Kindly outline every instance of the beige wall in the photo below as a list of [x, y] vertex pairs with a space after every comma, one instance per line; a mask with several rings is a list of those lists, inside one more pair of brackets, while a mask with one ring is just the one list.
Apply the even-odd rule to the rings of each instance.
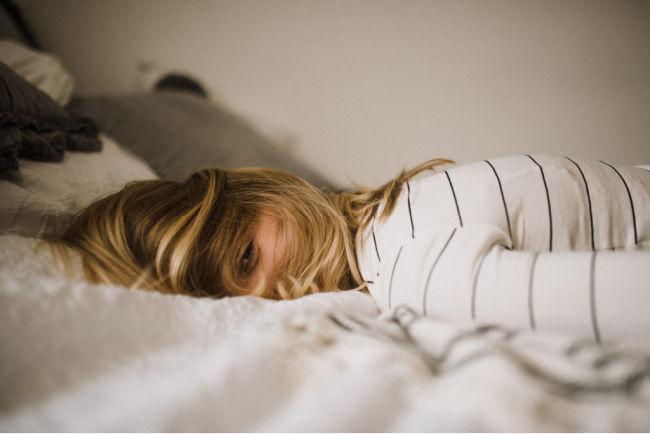
[[153, 61], [160, 66], [188, 70], [203, 78], [215, 95], [240, 112], [249, 116], [295, 149], [297, 155], [343, 185], [381, 183], [401, 168], [439, 155], [463, 162], [510, 153], [547, 152], [602, 159], [620, 163], [650, 163], [650, 1], [582, 0], [537, 1], [527, 0], [462, 1], [302, 0], [270, 1], [20, 0], [47, 48], [60, 53], [77, 79], [79, 93], [115, 93], [136, 90], [138, 62]]

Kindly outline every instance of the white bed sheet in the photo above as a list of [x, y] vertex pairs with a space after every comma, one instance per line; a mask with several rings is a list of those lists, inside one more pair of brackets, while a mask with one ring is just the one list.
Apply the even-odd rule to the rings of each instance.
[[650, 427], [650, 353], [646, 348], [596, 347], [566, 338], [518, 333], [511, 336], [502, 329], [453, 326], [432, 318], [423, 319], [403, 309], [380, 316], [371, 296], [356, 292], [315, 294], [295, 301], [277, 302], [248, 297], [215, 300], [165, 295], [56, 277], [45, 250], [33, 259], [35, 240], [3, 235], [0, 239], [0, 431], [564, 431], [647, 431]]

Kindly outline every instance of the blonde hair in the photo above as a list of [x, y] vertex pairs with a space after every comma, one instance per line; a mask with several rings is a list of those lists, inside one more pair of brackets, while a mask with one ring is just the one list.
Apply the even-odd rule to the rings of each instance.
[[[91, 282], [116, 284], [168, 293], [215, 297], [250, 294], [278, 299], [291, 299], [315, 292], [344, 290], [364, 287], [355, 256], [355, 239], [378, 209], [380, 203], [386, 203], [380, 219], [390, 214], [404, 182], [419, 172], [450, 160], [433, 160], [408, 171], [404, 171], [396, 178], [378, 189], [326, 194], [291, 174], [278, 170], [254, 168], [229, 170], [207, 169], [196, 172], [183, 183], [164, 180], [135, 181], [128, 184], [120, 191], [96, 201], [77, 215], [62, 237], [61, 244], [80, 252], [85, 278]], [[287, 262], [252, 291], [237, 284], [238, 251], [251, 239], [257, 220], [264, 214], [278, 217], [280, 235], [288, 241], [289, 249]]]
[[[404, 183], [423, 171], [433, 169], [437, 166], [455, 163], [448, 159], [432, 159], [408, 170], [402, 170], [398, 176], [376, 189], [361, 188], [355, 191], [330, 195], [330, 199], [339, 212], [345, 219], [351, 235], [356, 245], [359, 245], [363, 232], [373, 218], [380, 222], [392, 213]], [[381, 214], [377, 215], [379, 208], [381, 204], [385, 204]]]

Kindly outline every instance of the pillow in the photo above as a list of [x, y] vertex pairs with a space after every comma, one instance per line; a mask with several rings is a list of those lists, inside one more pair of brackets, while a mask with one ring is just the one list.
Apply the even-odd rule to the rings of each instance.
[[73, 91], [74, 85], [74, 80], [72, 76], [63, 66], [60, 59], [51, 54], [27, 48], [19, 43], [8, 40], [0, 40], [0, 60], [19, 75], [46, 94], [59, 105], [64, 106], [69, 101]]
[[67, 108], [72, 112], [83, 115], [95, 121], [102, 132], [110, 136], [142, 158], [163, 178], [178, 181], [182, 180], [193, 171], [207, 167], [230, 168], [259, 166], [284, 170], [299, 176], [317, 187], [332, 187], [331, 183], [317, 173], [274, 145], [239, 117], [221, 106], [192, 94], [166, 90], [147, 94], [113, 97], [90, 97], [73, 99]]
[[30, 161], [23, 161], [19, 170], [5, 172], [0, 178], [0, 234], [13, 234], [32, 237], [56, 238], [61, 235], [69, 223], [72, 216], [96, 199], [120, 189], [129, 181], [136, 179], [153, 179], [157, 177], [143, 161], [122, 148], [111, 139], [101, 134], [102, 151], [97, 153], [66, 153], [62, 163], [53, 163]]
[[83, 151], [98, 151], [101, 147], [95, 125], [87, 119], [75, 118], [70, 116], [47, 95], [22, 78], [6, 65], [0, 61], [0, 173], [10, 169], [17, 169], [19, 165], [17, 158], [20, 157], [43, 161], [62, 161], [64, 149]]

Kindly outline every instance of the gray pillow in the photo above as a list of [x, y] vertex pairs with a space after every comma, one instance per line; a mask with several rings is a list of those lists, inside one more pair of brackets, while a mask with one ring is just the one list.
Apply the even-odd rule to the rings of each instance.
[[96, 122], [101, 132], [105, 133], [146, 161], [161, 178], [180, 181], [196, 170], [208, 167], [228, 168], [247, 167], [265, 167], [279, 169], [295, 174], [319, 188], [334, 188], [330, 182], [292, 156], [278, 148], [249, 125], [246, 121], [219, 105], [194, 95], [175, 91], [159, 91], [145, 94], [110, 97], [86, 97], [73, 99], [67, 107], [69, 111], [88, 117]]

